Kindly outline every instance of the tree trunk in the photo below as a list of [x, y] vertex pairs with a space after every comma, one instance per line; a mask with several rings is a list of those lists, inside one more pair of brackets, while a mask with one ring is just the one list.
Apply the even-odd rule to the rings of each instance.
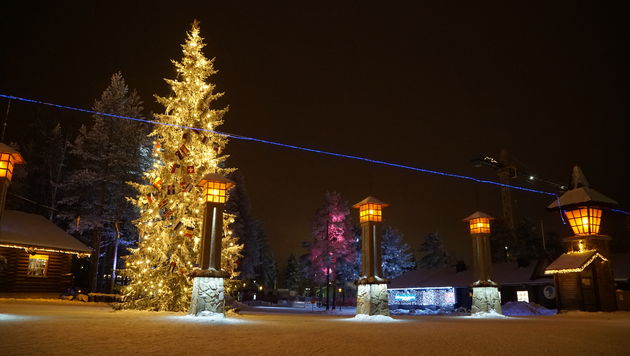
[[98, 267], [100, 252], [101, 236], [101, 232], [98, 228], [94, 231], [93, 242], [93, 250], [91, 258], [90, 275], [90, 279], [89, 288], [91, 292], [97, 292], [97, 287]]

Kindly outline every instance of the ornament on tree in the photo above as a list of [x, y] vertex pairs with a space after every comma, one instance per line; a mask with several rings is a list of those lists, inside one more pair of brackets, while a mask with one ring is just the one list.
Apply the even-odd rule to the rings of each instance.
[[188, 182], [182, 182], [181, 184], [180, 182], [181, 188], [181, 190], [184, 192], [190, 192], [193, 188], [193, 187], [192, 183]]
[[175, 185], [168, 185], [167, 188], [167, 195], [174, 195], [175, 193]]
[[148, 203], [148, 204], [152, 204], [153, 202], [153, 195], [154, 194], [150, 193], [146, 195], [146, 199]]
[[174, 272], [177, 270], [177, 263], [175, 261], [171, 261], [169, 268], [169, 272], [173, 273]]
[[209, 142], [209, 137], [208, 137], [204, 135], [201, 141], [203, 145], [207, 144], [208, 140]]
[[173, 210], [169, 208], [166, 208], [162, 214], [162, 218], [165, 220], [169, 218], [173, 213]]
[[167, 199], [163, 199], [158, 205], [158, 209], [163, 209], [168, 204], [168, 200]]
[[194, 227], [187, 226], [185, 230], [184, 235], [186, 237], [192, 237], [194, 231]]
[[174, 163], [171, 167], [171, 173], [176, 173], [177, 169], [181, 168], [179, 167], [181, 166], [177, 163]]
[[158, 190], [160, 190], [163, 182], [162, 178], [159, 178], [159, 177], [155, 179], [152, 185]]
[[190, 174], [194, 174], [195, 172], [195, 167], [193, 166], [187, 166], [187, 173]]
[[174, 226], [174, 230], [177, 231], [183, 226], [183, 222], [182, 224], [181, 220], [177, 222]]
[[176, 153], [176, 154], [180, 160], [188, 156], [190, 152], [188, 148], [187, 148], [185, 144], [182, 144]]

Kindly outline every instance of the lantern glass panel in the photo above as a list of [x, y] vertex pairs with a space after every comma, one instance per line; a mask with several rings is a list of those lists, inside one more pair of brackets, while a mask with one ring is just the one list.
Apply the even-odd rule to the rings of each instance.
[[375, 222], [382, 222], [382, 204], [368, 203], [360, 206], [359, 208], [360, 222], [366, 222], [370, 221]]
[[602, 209], [600, 209], [589, 207], [579, 207], [575, 209], [565, 211], [565, 214], [574, 234], [577, 236], [584, 236], [599, 233], [601, 222]]
[[0, 156], [0, 178], [6, 178], [10, 181], [11, 181], [13, 173], [14, 163], [14, 159], [12, 155], [8, 153], [1, 153]]
[[474, 218], [476, 219], [471, 219], [469, 223], [470, 225], [470, 233], [473, 234], [485, 234], [490, 233], [490, 219], [486, 218]]
[[204, 189], [205, 202], [220, 203], [225, 203], [227, 199], [227, 183], [223, 182], [214, 182], [210, 181], [205, 184]]

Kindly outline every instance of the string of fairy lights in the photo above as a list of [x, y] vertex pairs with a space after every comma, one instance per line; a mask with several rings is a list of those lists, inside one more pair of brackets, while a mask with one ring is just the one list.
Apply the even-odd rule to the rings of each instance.
[[[102, 112], [70, 106], [52, 103], [5, 94], [0, 94], [1, 98], [63, 109], [85, 113], [99, 115], [105, 117], [141, 122], [153, 125], [160, 125], [183, 129], [193, 130], [212, 133], [218, 135], [237, 140], [255, 142], [279, 147], [337, 157], [355, 160], [381, 165], [409, 170], [422, 173], [431, 174], [471, 181], [483, 184], [489, 184], [521, 191], [556, 197], [558, 200], [558, 194], [541, 190], [502, 183], [490, 180], [482, 179], [464, 175], [421, 168], [402, 164], [379, 160], [353, 155], [339, 153], [306, 147], [282, 143], [274, 141], [228, 133], [214, 130], [174, 124], [160, 122], [133, 117]], [[623, 214], [630, 215], [630, 212], [619, 209], [610, 209], [612, 211]]]

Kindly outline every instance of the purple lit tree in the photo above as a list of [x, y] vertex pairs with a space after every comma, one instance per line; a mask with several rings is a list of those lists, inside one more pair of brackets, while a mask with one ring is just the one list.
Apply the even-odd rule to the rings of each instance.
[[[312, 228], [312, 233], [313, 241], [309, 246], [309, 258], [311, 262], [311, 271], [314, 281], [320, 283], [326, 282], [326, 298], [329, 298], [329, 288], [333, 282], [337, 279], [338, 266], [344, 262], [354, 262], [354, 255], [352, 225], [350, 215], [350, 210], [346, 201], [344, 201], [340, 194], [336, 192], [328, 192], [325, 196], [325, 203], [316, 211]], [[325, 307], [329, 307], [328, 301]]]

